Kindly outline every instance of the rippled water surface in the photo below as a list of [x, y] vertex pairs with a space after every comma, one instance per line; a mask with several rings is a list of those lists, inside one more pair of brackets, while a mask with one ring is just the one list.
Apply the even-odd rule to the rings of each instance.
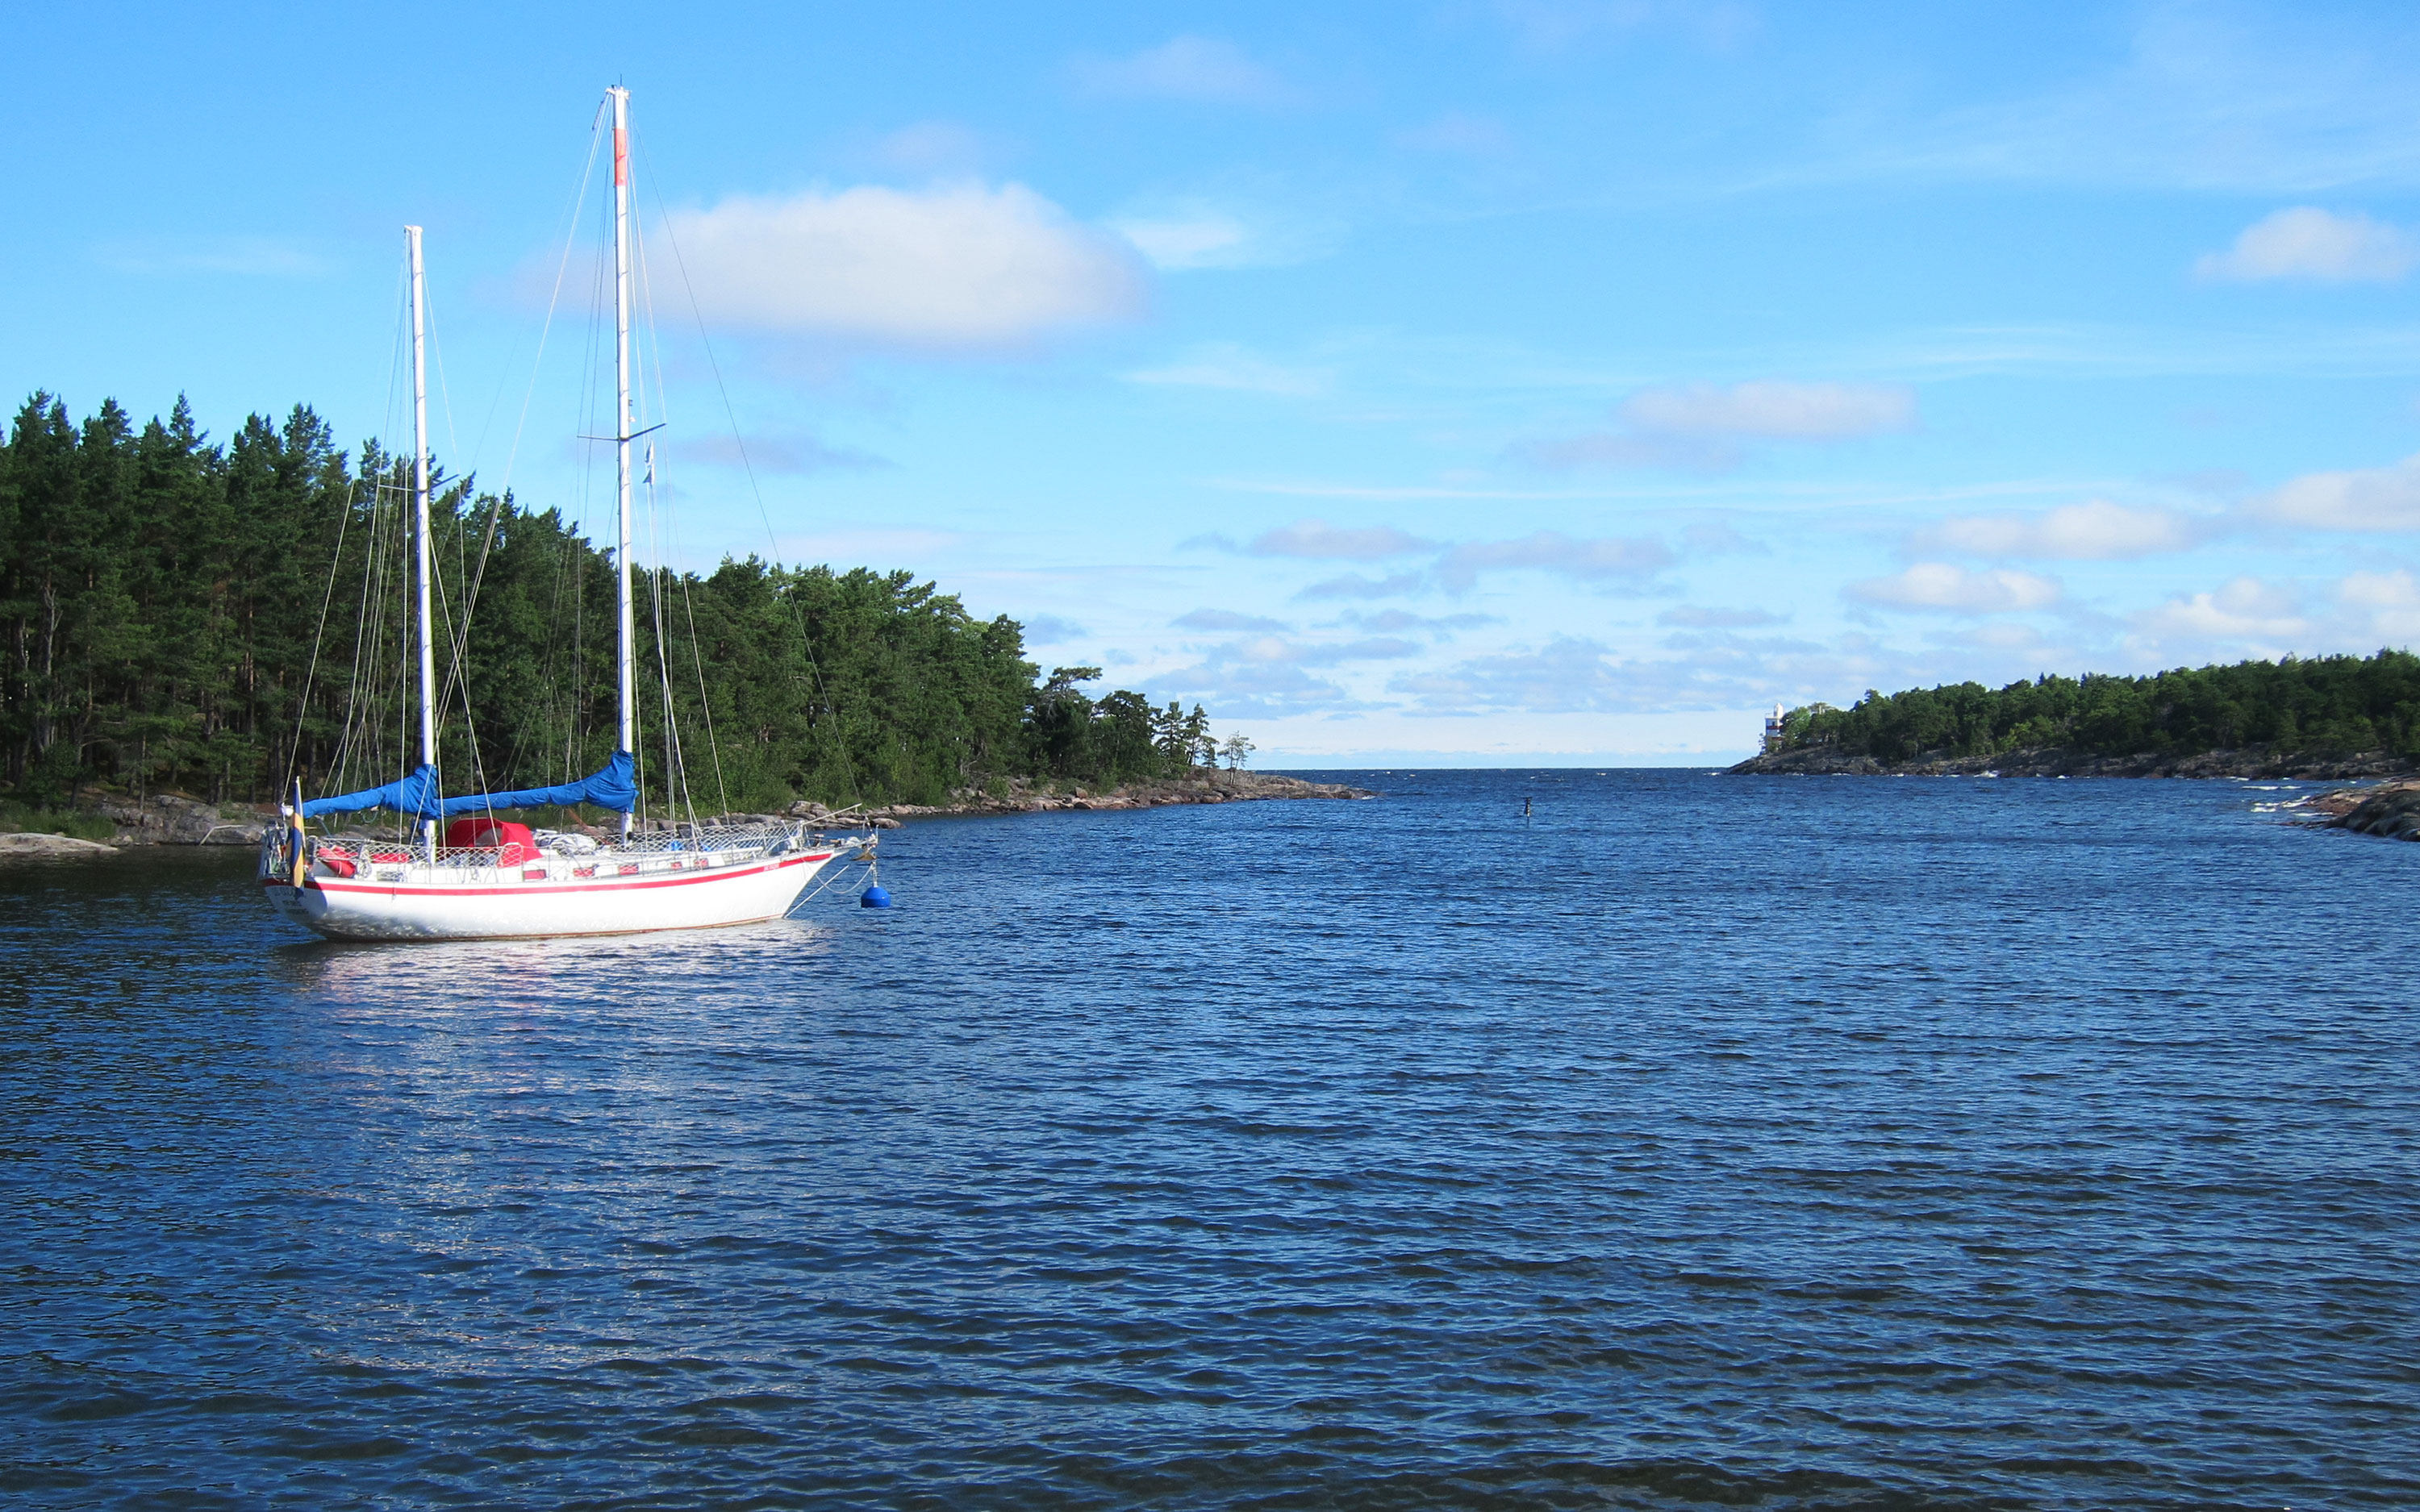
[[248, 856], [172, 852], [0, 871], [1, 1497], [41, 1507], [2360, 1507], [2420, 1504], [2413, 897], [2420, 846], [2285, 827], [2245, 783], [1770, 779], [1586, 772], [1371, 774], [1384, 799], [922, 823], [885, 839], [886, 914], [834, 890], [775, 927], [603, 942], [347, 949], [301, 939], [253, 897]]

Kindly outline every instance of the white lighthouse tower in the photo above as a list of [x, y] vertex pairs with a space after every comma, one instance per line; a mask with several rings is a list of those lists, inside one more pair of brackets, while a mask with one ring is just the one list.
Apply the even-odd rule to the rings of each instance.
[[1784, 739], [1784, 720], [1786, 710], [1777, 701], [1772, 711], [1764, 719], [1762, 750], [1769, 755], [1781, 748]]

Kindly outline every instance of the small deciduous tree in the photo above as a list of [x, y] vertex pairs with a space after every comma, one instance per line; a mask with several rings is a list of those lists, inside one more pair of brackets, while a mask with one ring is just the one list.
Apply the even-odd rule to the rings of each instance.
[[1240, 733], [1232, 733], [1221, 748], [1229, 770], [1240, 770], [1245, 768], [1255, 747], [1253, 742]]

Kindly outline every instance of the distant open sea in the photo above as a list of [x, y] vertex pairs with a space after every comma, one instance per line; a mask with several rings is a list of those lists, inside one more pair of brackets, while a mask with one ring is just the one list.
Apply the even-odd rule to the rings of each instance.
[[836, 888], [777, 926], [598, 942], [342, 948], [300, 936], [256, 898], [249, 854], [156, 851], [0, 871], [0, 1502], [43, 1508], [2350, 1508], [2420, 1505], [2420, 846], [2289, 827], [2268, 808], [2297, 791], [2240, 782], [1718, 778], [1700, 771], [1347, 773], [1384, 798], [915, 823], [883, 840], [884, 913]]

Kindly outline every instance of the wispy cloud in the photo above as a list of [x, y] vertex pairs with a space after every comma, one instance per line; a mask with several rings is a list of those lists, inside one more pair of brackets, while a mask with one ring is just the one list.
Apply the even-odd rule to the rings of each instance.
[[1126, 381], [1154, 386], [1189, 387], [1307, 398], [1326, 393], [1333, 379], [1332, 370], [1291, 366], [1263, 359], [1234, 342], [1218, 342], [1199, 346], [1175, 362], [1161, 366], [1133, 371], [1124, 375]]
[[1539, 570], [1588, 583], [1638, 584], [1677, 561], [1671, 549], [1652, 538], [1605, 537], [1577, 539], [1558, 532], [1540, 531], [1515, 540], [1467, 543], [1451, 548], [1438, 564], [1435, 575], [1449, 592], [1467, 592], [1483, 573], [1507, 570]]
[[1993, 560], [2047, 559], [2087, 561], [2129, 560], [2193, 548], [2208, 538], [2214, 522], [2168, 509], [2130, 507], [2104, 501], [2089, 501], [2037, 514], [2005, 513], [1952, 517], [1912, 533], [1910, 544], [1917, 551], [1960, 554]]
[[1503, 711], [1553, 714], [1658, 712], [1691, 709], [1745, 707], [1795, 692], [1811, 682], [1821, 687], [1874, 670], [1870, 659], [1840, 656], [1814, 642], [1768, 640], [1713, 643], [1678, 656], [1627, 659], [1595, 640], [1559, 635], [1535, 650], [1510, 650], [1435, 669], [1407, 671], [1389, 681], [1388, 691], [1409, 697], [1417, 707], [1438, 713], [1483, 714]]
[[1268, 617], [1250, 615], [1230, 610], [1202, 608], [1188, 612], [1170, 622], [1174, 627], [1214, 632], [1262, 632], [1281, 633], [1291, 628], [1282, 622]]
[[1766, 627], [1785, 623], [1785, 618], [1761, 609], [1719, 608], [1683, 605], [1665, 610], [1657, 616], [1657, 623], [1664, 625], [1693, 629], [1738, 629]]
[[1032, 646], [1063, 645], [1087, 638], [1088, 632], [1083, 625], [1058, 616], [1045, 613], [1032, 616], [1022, 621], [1025, 643]]
[[1544, 54], [1562, 53], [1597, 39], [1624, 37], [1652, 26], [1672, 27], [1716, 52], [1730, 52], [1757, 35], [1761, 23], [1755, 8], [1740, 0], [1496, 0], [1493, 9], [1523, 50]]
[[1426, 573], [1415, 571], [1373, 579], [1351, 575], [1321, 580], [1302, 589], [1295, 596], [1307, 600], [1374, 599], [1411, 596], [1427, 591], [1430, 585]]
[[1511, 131], [1496, 117], [1462, 111], [1449, 111], [1420, 125], [1399, 131], [1394, 138], [1398, 145], [1417, 150], [1479, 157], [1497, 156], [1512, 151], [1513, 143]]
[[979, 349], [1018, 346], [1053, 332], [1132, 317], [1145, 303], [1145, 276], [1131, 253], [1118, 239], [1078, 223], [1023, 185], [963, 183], [913, 192], [871, 186], [779, 196], [737, 196], [704, 209], [675, 211], [670, 219], [703, 312], [709, 320], [743, 330], [824, 335], [914, 348]]
[[678, 457], [709, 465], [748, 469], [761, 474], [808, 474], [826, 471], [888, 468], [895, 465], [885, 457], [852, 448], [830, 446], [806, 433], [765, 434], [742, 437], [726, 433], [680, 441], [673, 450]]
[[2400, 281], [2420, 260], [2420, 237], [2361, 214], [2337, 214], [2315, 207], [2298, 207], [2274, 212], [2243, 230], [2226, 252], [2205, 255], [2195, 264], [2196, 274], [2205, 279], [2241, 282], [2291, 280], [2335, 283]]
[[873, 157], [887, 167], [925, 175], [953, 175], [971, 173], [983, 164], [988, 145], [983, 135], [962, 123], [944, 119], [926, 119], [886, 133], [875, 143]]
[[1460, 613], [1439, 616], [1425, 616], [1401, 609], [1387, 609], [1374, 612], [1348, 611], [1343, 617], [1345, 622], [1362, 628], [1386, 634], [1398, 634], [1405, 632], [1424, 632], [1442, 637], [1460, 631], [1502, 623], [1502, 617], [1484, 613]]
[[2400, 10], [2331, 13], [2323, 9], [2168, 3], [2143, 7], [2127, 52], [2110, 67], [1931, 114], [1865, 111], [1800, 166], [1773, 175], [1776, 183], [1911, 178], [1955, 182], [2040, 182], [2298, 195], [2365, 184], [2408, 185], [2420, 180], [2420, 138], [2410, 130], [2410, 77], [2420, 61], [2420, 27]]
[[1347, 224], [1332, 206], [1311, 211], [1286, 204], [1289, 196], [1281, 185], [1258, 184], [1199, 193], [1145, 198], [1105, 219], [1108, 227], [1125, 239], [1154, 267], [1170, 271], [1277, 267], [1311, 261], [1335, 252], [1345, 235]]
[[1393, 527], [1342, 528], [1318, 519], [1307, 519], [1262, 532], [1243, 548], [1253, 556], [1373, 562], [1435, 549], [1435, 545]]
[[1233, 42], [1194, 34], [1181, 34], [1159, 45], [1121, 56], [1085, 55], [1072, 61], [1069, 71], [1080, 93], [1098, 99], [1148, 100], [1269, 107], [1301, 103], [1305, 93]]
[[1566, 438], [1532, 442], [1514, 450], [1526, 459], [1552, 467], [1602, 466], [1729, 467], [1740, 460], [1745, 444], [1759, 442], [1837, 442], [1910, 429], [1916, 416], [1913, 393], [1902, 386], [1867, 383], [1755, 380], [1729, 386], [1695, 385], [1645, 389], [1618, 406], [1612, 426]]

